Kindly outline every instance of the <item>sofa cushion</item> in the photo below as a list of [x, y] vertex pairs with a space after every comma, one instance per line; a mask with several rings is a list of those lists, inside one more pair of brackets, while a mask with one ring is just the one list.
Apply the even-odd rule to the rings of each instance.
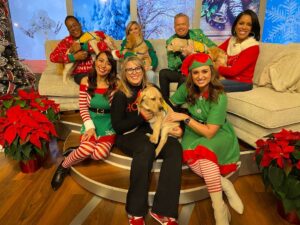
[[284, 92], [296, 92], [300, 93], [300, 63], [299, 65], [300, 52], [296, 50], [290, 50], [289, 48], [281, 53], [277, 54], [276, 58], [272, 59], [274, 60], [267, 65], [266, 65], [260, 76], [258, 80], [258, 86], [269, 86], [273, 88], [277, 91]]
[[79, 108], [79, 102], [78, 98], [74, 98], [60, 97], [49, 97], [49, 99], [53, 100], [60, 105], [60, 111], [61, 111], [78, 110]]
[[63, 83], [62, 78], [62, 76], [57, 74], [57, 72], [56, 67], [48, 68], [47, 66], [47, 68], [42, 74], [39, 83], [38, 87], [40, 95], [53, 96], [76, 97], [77, 99], [79, 96], [79, 86], [73, 81], [73, 77], [67, 80], [67, 84]]
[[243, 140], [247, 143], [255, 147], [255, 142], [259, 139], [271, 133], [279, 132], [280, 130], [284, 128], [288, 130], [293, 130], [295, 131], [300, 130], [300, 123], [288, 125], [287, 126], [269, 129], [266, 128], [258, 125], [242, 118], [236, 115], [229, 113], [228, 112], [227, 117], [228, 121], [232, 124], [236, 133], [239, 138]]
[[231, 113], [239, 116], [257, 124], [265, 128], [276, 128], [300, 122], [300, 94], [296, 93], [285, 93], [277, 92], [269, 88], [264, 87], [260, 87], [246, 92], [236, 92], [228, 93], [228, 107], [227, 111]]

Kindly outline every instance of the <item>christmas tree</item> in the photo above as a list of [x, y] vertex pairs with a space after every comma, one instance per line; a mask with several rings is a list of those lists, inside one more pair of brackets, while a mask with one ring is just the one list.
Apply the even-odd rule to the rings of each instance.
[[7, 0], [1, 0], [0, 3], [0, 96], [7, 94], [15, 94], [19, 88], [23, 89], [26, 88], [33, 87], [35, 81], [35, 77], [33, 73], [23, 64], [22, 64], [18, 58], [15, 45], [11, 42], [11, 35], [9, 15], [8, 5]]

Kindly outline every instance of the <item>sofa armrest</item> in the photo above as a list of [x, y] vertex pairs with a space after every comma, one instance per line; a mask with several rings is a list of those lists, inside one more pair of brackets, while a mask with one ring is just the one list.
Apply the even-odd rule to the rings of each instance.
[[68, 97], [74, 97], [78, 98], [79, 96], [79, 86], [73, 81], [73, 77], [66, 81], [68, 83], [64, 83], [62, 79], [62, 75], [58, 75], [56, 69], [46, 69], [42, 74], [39, 83], [38, 88], [41, 95], [49, 96]]

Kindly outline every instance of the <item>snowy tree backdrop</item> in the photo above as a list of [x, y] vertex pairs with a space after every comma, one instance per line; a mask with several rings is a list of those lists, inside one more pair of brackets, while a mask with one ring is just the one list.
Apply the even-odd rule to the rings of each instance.
[[126, 25], [130, 18], [130, 0], [85, 0], [84, 2], [80, 0], [73, 0], [74, 15], [77, 17], [82, 24], [84, 31], [91, 31], [100, 30], [111, 36], [115, 39], [120, 40], [124, 38]]
[[267, 3], [263, 37], [263, 42], [280, 43], [300, 42], [300, 0], [268, 0]]
[[[45, 59], [44, 44], [45, 40], [50, 39], [61, 39], [68, 35], [68, 33], [64, 25], [64, 19], [67, 13], [65, 0], [54, 0], [50, 1], [32, 0], [30, 2], [22, 0], [9, 0], [9, 5], [18, 55], [22, 59], [36, 60]], [[102, 30], [116, 39], [122, 39], [125, 35], [125, 28], [130, 19], [130, 0], [73, 0], [73, 7], [74, 15], [78, 16], [85, 30]], [[180, 12], [188, 14], [192, 23], [194, 15], [195, 0], [137, 0], [137, 11], [138, 20], [142, 25], [145, 37], [150, 39], [163, 38], [167, 38], [174, 33], [173, 24], [173, 19], [174, 15]], [[266, 14], [262, 41], [274, 43], [300, 42], [300, 0], [268, 0], [266, 7]], [[243, 9], [250, 8], [258, 12], [259, 4], [260, 0], [203, 0], [200, 28], [215, 41], [230, 34], [232, 16], [237, 14]], [[217, 23], [211, 25], [209, 22], [214, 11], [219, 10], [218, 19], [222, 19], [222, 15], [226, 14], [226, 21], [224, 30], [216, 28]], [[209, 4], [216, 6], [210, 8], [210, 14], [207, 14]]]
[[166, 0], [137, 0], [137, 9], [138, 21], [141, 25], [143, 30], [144, 37], [147, 39], [166, 39], [174, 34], [174, 16], [178, 13], [183, 13], [187, 14], [190, 18], [190, 24], [192, 23], [193, 19], [195, 0], [172, 0], [174, 1]]
[[13, 25], [14, 36], [17, 48], [18, 55], [22, 59], [36, 60], [45, 59], [44, 44], [46, 40], [61, 39], [68, 35], [67, 29], [65, 28], [64, 21], [66, 14], [66, 5], [65, 1], [57, 0], [48, 1], [30, 0], [30, 5], [27, 1], [19, 0], [8, 0], [11, 14], [11, 18]]

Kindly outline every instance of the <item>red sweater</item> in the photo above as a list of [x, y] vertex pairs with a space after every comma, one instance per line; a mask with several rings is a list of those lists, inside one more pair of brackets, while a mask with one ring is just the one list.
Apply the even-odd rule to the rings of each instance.
[[[50, 55], [50, 61], [56, 63], [61, 63], [65, 64], [71, 62], [68, 56], [67, 51], [76, 40], [71, 36], [68, 36], [58, 43], [57, 47], [54, 50]], [[76, 62], [76, 66], [72, 72], [73, 75], [83, 73], [87, 73], [91, 71], [93, 65], [93, 61], [91, 56], [88, 56], [86, 60], [84, 61], [80, 61]], [[104, 33], [101, 31], [95, 31], [94, 33], [98, 36], [103, 40], [105, 37]], [[88, 52], [93, 53], [95, 53], [94, 52], [92, 48], [88, 43]]]
[[[246, 39], [241, 45], [240, 52], [236, 50], [230, 52], [230, 46], [236, 46], [233, 43], [235, 38], [229, 38], [223, 43], [218, 47], [227, 52], [228, 58], [227, 67], [223, 66], [219, 66], [218, 72], [227, 79], [248, 83], [252, 83], [256, 63], [259, 53], [259, 47], [258, 43], [252, 38], [250, 38], [254, 40], [249, 40], [249, 44]], [[232, 55], [232, 52], [237, 53]], [[230, 39], [232, 44], [230, 45]]]

